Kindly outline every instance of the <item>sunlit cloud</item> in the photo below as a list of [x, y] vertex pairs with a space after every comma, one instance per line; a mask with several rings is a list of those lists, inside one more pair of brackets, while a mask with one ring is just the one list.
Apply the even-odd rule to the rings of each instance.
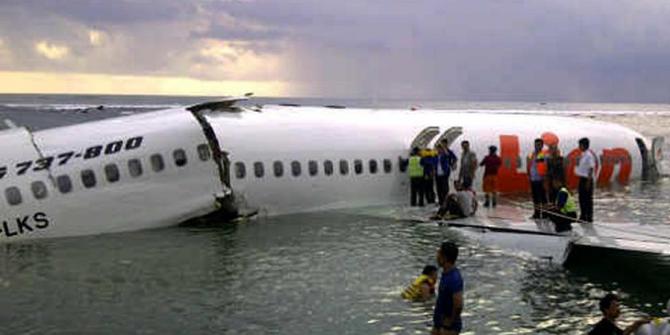
[[67, 46], [52, 44], [45, 41], [41, 41], [35, 44], [35, 51], [47, 58], [51, 60], [56, 60], [63, 59], [69, 53], [69, 49]]
[[184, 77], [134, 76], [68, 73], [18, 72], [0, 71], [0, 93], [87, 94], [107, 94], [111, 92], [115, 94], [195, 95], [202, 96], [220, 96], [239, 95], [250, 91], [261, 96], [284, 96], [293, 94], [289, 89], [288, 83], [279, 81], [219, 80], [201, 80]]
[[240, 79], [249, 78], [281, 78], [281, 73], [282, 55], [270, 53], [258, 53], [245, 42], [232, 42], [216, 40], [206, 40], [203, 44], [197, 55], [192, 58], [193, 62], [190, 67], [193, 74], [199, 76], [210, 78], [213, 76], [225, 76], [228, 78]]

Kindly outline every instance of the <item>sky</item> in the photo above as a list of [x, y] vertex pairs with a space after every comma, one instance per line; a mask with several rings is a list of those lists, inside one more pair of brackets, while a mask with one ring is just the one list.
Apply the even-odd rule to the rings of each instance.
[[648, 102], [670, 102], [670, 2], [659, 0], [551, 0], [421, 0], [275, 0], [0, 0], [0, 93], [164, 94], [175, 95], [239, 95], [250, 91], [260, 96], [301, 96], [382, 99], [415, 99], [497, 101]]

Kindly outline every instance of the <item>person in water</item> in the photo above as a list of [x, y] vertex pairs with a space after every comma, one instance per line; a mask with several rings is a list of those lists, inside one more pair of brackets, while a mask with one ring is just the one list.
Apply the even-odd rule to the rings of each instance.
[[602, 298], [599, 303], [599, 307], [603, 315], [603, 317], [587, 335], [619, 335], [626, 334], [624, 335], [632, 334], [637, 331], [638, 328], [644, 324], [648, 323], [650, 320], [647, 318], [640, 319], [636, 321], [631, 325], [623, 330], [616, 325], [616, 319], [620, 316], [619, 298], [616, 294], [609, 293]]
[[458, 248], [453, 242], [443, 242], [437, 252], [436, 258], [443, 271], [439, 284], [438, 293], [434, 310], [432, 335], [456, 335], [460, 333], [462, 329], [461, 313], [463, 308], [463, 281], [459, 269], [455, 266], [458, 255]]
[[423, 270], [421, 275], [418, 277], [402, 292], [401, 296], [405, 299], [413, 301], [427, 301], [435, 295], [435, 285], [437, 280], [438, 272], [437, 267], [430, 265], [426, 265]]

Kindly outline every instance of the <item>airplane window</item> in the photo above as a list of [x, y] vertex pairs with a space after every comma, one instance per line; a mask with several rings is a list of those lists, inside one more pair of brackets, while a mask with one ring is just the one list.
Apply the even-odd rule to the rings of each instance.
[[384, 172], [387, 173], [391, 173], [392, 171], [392, 163], [390, 159], [385, 159], [383, 160], [383, 164]]
[[283, 169], [283, 165], [281, 161], [275, 161], [273, 164], [274, 173], [275, 177], [282, 177], [284, 172]]
[[300, 176], [301, 172], [301, 167], [300, 162], [297, 161], [293, 161], [291, 164], [291, 168], [292, 174], [295, 178], [296, 177]]
[[70, 179], [68, 175], [61, 175], [56, 178], [58, 188], [60, 192], [64, 194], [67, 193], [71, 192], [72, 188], [72, 184]]
[[104, 167], [106, 178], [109, 183], [113, 183], [119, 180], [120, 176], [119, 170], [116, 164], [109, 164]]
[[89, 169], [81, 171], [81, 178], [83, 185], [87, 188], [91, 188], [95, 186], [96, 182], [96, 180], [95, 175], [93, 171]]
[[22, 199], [20, 191], [17, 187], [10, 187], [5, 190], [5, 195], [9, 205], [17, 205], [21, 203]]
[[341, 175], [347, 175], [349, 172], [349, 168], [348, 161], [344, 160], [340, 160], [339, 164], [340, 170]]
[[408, 159], [405, 159], [401, 157], [398, 158], [398, 163], [399, 171], [403, 173], [407, 171], [408, 163], [409, 162]]
[[332, 175], [333, 173], [333, 162], [329, 160], [326, 160], [324, 163], [324, 173], [327, 175]]
[[356, 174], [361, 174], [363, 171], [363, 165], [361, 160], [357, 159], [355, 160], [354, 161], [354, 170]]
[[130, 172], [130, 176], [134, 178], [142, 175], [142, 162], [138, 159], [134, 158], [128, 161], [128, 172]]
[[48, 193], [46, 186], [42, 181], [36, 181], [32, 183], [31, 184], [31, 189], [33, 194], [36, 199], [43, 199], [47, 197]]
[[262, 178], [264, 175], [264, 167], [262, 162], [255, 162], [254, 165], [254, 173], [257, 178]]
[[165, 165], [164, 166], [164, 161], [161, 155], [159, 154], [152, 154], [150, 158], [151, 165], [154, 172], [159, 172], [163, 170]]
[[235, 174], [237, 179], [241, 179], [245, 178], [246, 174], [246, 171], [244, 163], [240, 162], [236, 162], [235, 165]]
[[173, 157], [176, 165], [179, 167], [183, 166], [187, 164], [187, 159], [186, 152], [182, 149], [177, 149], [173, 151]]
[[200, 144], [197, 148], [198, 155], [200, 160], [202, 161], [206, 161], [210, 159], [211, 157], [209, 146], [206, 144]]
[[378, 164], [376, 160], [372, 159], [370, 160], [369, 161], [369, 170], [371, 174], [376, 174], [378, 169]]
[[318, 174], [318, 165], [316, 161], [309, 161], [308, 163], [308, 167], [310, 176], [314, 176]]

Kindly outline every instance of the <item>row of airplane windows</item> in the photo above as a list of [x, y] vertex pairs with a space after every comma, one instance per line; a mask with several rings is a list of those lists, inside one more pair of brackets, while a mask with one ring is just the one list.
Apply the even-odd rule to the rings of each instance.
[[[235, 172], [236, 179], [243, 179], [247, 177], [246, 166], [243, 162], [237, 162], [234, 164]], [[307, 164], [309, 176], [313, 177], [319, 175], [319, 162], [310, 159]], [[284, 165], [282, 161], [274, 161], [272, 165], [275, 178], [284, 176]], [[292, 177], [299, 177], [302, 173], [302, 166], [300, 161], [292, 161], [290, 165]], [[254, 162], [253, 165], [254, 174], [256, 178], [262, 178], [265, 174], [265, 169], [262, 162]], [[334, 171], [334, 162], [326, 159], [323, 163], [323, 173], [328, 176], [333, 175]], [[364, 164], [362, 159], [355, 159], [353, 162], [353, 169], [355, 174], [359, 175], [364, 172]], [[379, 171], [379, 165], [376, 159], [371, 159], [367, 162], [369, 174], [377, 174]], [[342, 175], [349, 175], [349, 161], [345, 160], [339, 160], [339, 173]], [[389, 159], [382, 159], [382, 168], [384, 173], [388, 174], [393, 171], [393, 162]], [[407, 165], [400, 162], [398, 163], [400, 172], [405, 172]]]
[[[60, 193], [65, 194], [72, 192], [73, 188], [72, 180], [69, 175], [65, 174], [55, 177], [56, 187]], [[5, 188], [5, 197], [9, 205], [13, 206], [21, 204], [23, 200], [20, 189], [15, 186]], [[121, 177], [119, 167], [114, 163], [109, 163], [103, 168], [106, 181], [109, 183], [115, 183], [119, 181]], [[46, 185], [43, 181], [38, 180], [31, 183], [30, 187], [33, 197], [38, 200], [45, 199], [48, 195], [48, 189]], [[140, 159], [135, 158], [127, 160], [127, 165], [128, 173], [132, 179], [140, 176], [144, 173], [142, 163]], [[96, 175], [94, 171], [90, 169], [85, 169], [80, 172], [80, 176], [82, 184], [87, 189], [95, 187], [97, 183]], [[157, 173], [163, 171], [166, 165], [162, 155], [158, 153], [150, 155], [149, 159], [151, 170]], [[172, 153], [173, 161], [176, 167], [184, 167], [188, 162], [186, 151], [183, 149], [175, 149]], [[202, 144], [197, 147], [198, 158], [202, 161], [208, 161], [211, 157], [209, 148], [206, 144]]]

